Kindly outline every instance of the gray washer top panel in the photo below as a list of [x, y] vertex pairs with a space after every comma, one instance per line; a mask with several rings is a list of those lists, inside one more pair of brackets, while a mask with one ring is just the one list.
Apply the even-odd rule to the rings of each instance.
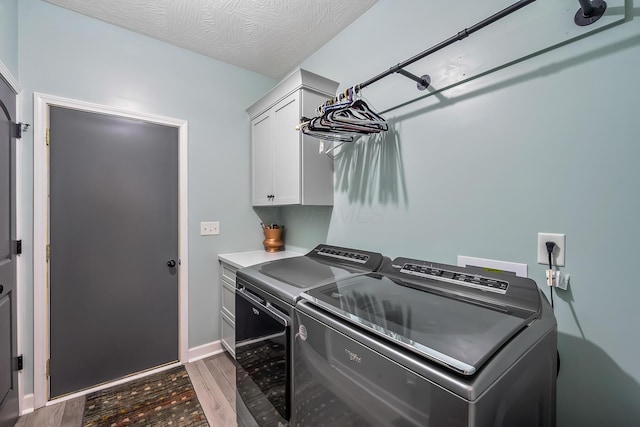
[[[362, 275], [375, 270], [382, 264], [383, 258], [381, 254], [363, 251], [359, 251], [325, 245], [320, 245], [304, 256], [290, 258], [272, 261], [244, 268], [238, 271], [237, 276], [242, 279], [289, 304], [294, 305], [300, 294], [306, 290], [353, 276]], [[359, 258], [352, 261], [341, 255], [339, 257], [322, 255], [329, 250], [333, 250], [350, 251], [367, 257], [366, 263], [362, 263]]]
[[406, 286], [398, 280], [376, 273], [348, 278], [306, 292], [301, 296], [312, 303], [409, 350], [462, 374], [472, 375], [511, 338], [530, 323], [538, 315], [536, 311], [511, 310], [507, 307], [491, 306], [451, 294], [433, 292], [432, 290]]

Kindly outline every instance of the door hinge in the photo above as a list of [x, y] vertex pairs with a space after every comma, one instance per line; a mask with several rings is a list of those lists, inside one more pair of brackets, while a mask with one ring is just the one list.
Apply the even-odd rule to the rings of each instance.
[[22, 128], [21, 123], [11, 123], [12, 127], [12, 137], [17, 139], [21, 139], [22, 137]]
[[16, 243], [16, 254], [22, 254], [22, 240], [17, 240]]
[[47, 359], [46, 364], [46, 376], [49, 377], [50, 377], [50, 359]]
[[17, 138], [15, 139], [20, 139], [22, 138], [22, 134], [28, 130], [29, 124], [23, 123], [11, 123], [12, 127], [12, 137]]
[[15, 357], [15, 371], [19, 371], [23, 370], [23, 355], [22, 355]]
[[47, 262], [50, 258], [51, 250], [50, 247], [50, 246], [48, 243], [46, 246], [46, 256]]
[[46, 130], [46, 136], [45, 134], [46, 140], [46, 145], [49, 146], [50, 144], [50, 130], [48, 127]]

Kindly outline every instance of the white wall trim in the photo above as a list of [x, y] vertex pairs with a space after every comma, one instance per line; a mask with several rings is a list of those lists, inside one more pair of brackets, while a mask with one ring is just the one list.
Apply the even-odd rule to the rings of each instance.
[[[16, 256], [16, 304], [17, 310], [16, 314], [17, 354], [23, 354], [23, 321], [24, 311], [22, 306], [23, 302], [24, 286], [22, 274], [22, 256]], [[19, 240], [23, 239], [22, 226], [22, 175], [23, 143], [19, 141], [16, 145], [16, 204], [15, 208], [16, 214], [16, 239]], [[15, 121], [20, 124], [22, 117], [22, 89], [15, 78], [1, 60], [0, 63], [0, 77], [7, 82], [16, 95], [16, 114]], [[19, 412], [22, 413], [27, 407], [33, 411], [33, 401], [30, 402], [30, 406], [26, 406], [24, 391], [24, 371], [18, 371], [18, 388]]]
[[21, 416], [29, 414], [33, 412], [34, 412], [34, 395], [35, 394], [31, 393], [23, 396], [21, 409], [20, 410], [20, 414]]
[[103, 105], [96, 104], [35, 92], [34, 97], [34, 219], [33, 241], [34, 309], [34, 407], [39, 408], [48, 404], [48, 387], [46, 375], [46, 362], [49, 350], [48, 337], [48, 301], [47, 290], [48, 270], [45, 247], [48, 241], [48, 164], [46, 142], [46, 131], [49, 121], [48, 113], [50, 105], [90, 112], [124, 117], [179, 128], [179, 252], [180, 266], [178, 270], [179, 330], [178, 356], [181, 363], [187, 363], [189, 356], [188, 339], [188, 169], [187, 155], [188, 151], [188, 121], [178, 119], [130, 111]]
[[221, 343], [221, 340], [211, 342], [189, 349], [189, 363], [193, 362], [212, 356], [222, 353], [224, 350]]
[[[24, 134], [22, 139], [16, 145], [16, 240], [23, 240], [23, 253], [26, 245], [24, 244], [22, 219], [23, 215], [23, 181], [22, 177], [23, 169], [23, 145], [26, 144]], [[22, 269], [23, 267], [23, 256], [19, 254], [16, 258], [16, 297], [17, 311], [16, 315], [17, 319], [16, 327], [17, 333], [17, 354], [23, 354], [23, 325], [25, 312], [24, 307], [24, 297], [25, 287]], [[25, 407], [24, 396], [24, 370], [20, 370], [18, 374], [19, 410], [21, 413]], [[22, 117], [22, 113], [23, 93], [17, 94], [16, 113], [16, 122], [20, 124]], [[33, 402], [31, 400], [31, 408]]]
[[47, 242], [47, 217], [48, 213], [47, 192], [47, 169], [45, 130], [48, 125], [48, 114], [46, 100], [34, 95], [34, 119], [33, 154], [34, 158], [33, 181], [34, 190], [33, 247], [33, 272], [34, 286], [33, 290], [34, 336], [34, 364], [33, 368], [34, 394], [33, 404], [35, 408], [44, 406], [48, 397], [46, 375], [46, 362], [48, 351], [47, 335], [48, 321], [47, 298], [47, 267], [45, 246]]
[[15, 77], [12, 74], [2, 61], [0, 61], [0, 76], [7, 82], [14, 92], [14, 93], [18, 94], [22, 92], [22, 89]]
[[185, 120], [180, 120], [179, 129], [179, 185], [178, 189], [179, 205], [178, 217], [179, 223], [178, 237], [179, 241], [179, 266], [178, 270], [179, 280], [179, 311], [180, 315], [179, 332], [179, 359], [183, 364], [187, 363], [189, 350], [188, 319], [188, 278], [189, 262], [188, 249], [189, 245], [188, 232], [188, 124]]

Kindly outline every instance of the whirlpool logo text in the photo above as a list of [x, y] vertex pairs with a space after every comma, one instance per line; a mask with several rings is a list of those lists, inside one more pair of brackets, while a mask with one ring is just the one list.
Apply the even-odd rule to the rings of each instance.
[[345, 351], [351, 361], [355, 362], [360, 364], [362, 362], [362, 358], [355, 353], [354, 353], [347, 349], [345, 349]]

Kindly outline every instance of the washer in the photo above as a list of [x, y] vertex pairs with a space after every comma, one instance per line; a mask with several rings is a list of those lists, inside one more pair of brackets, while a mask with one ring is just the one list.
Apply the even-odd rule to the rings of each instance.
[[303, 291], [340, 280], [365, 274], [379, 269], [385, 259], [380, 253], [324, 245], [319, 245], [307, 254], [303, 256], [273, 261], [238, 270], [236, 277], [236, 361], [237, 417], [239, 426], [288, 426], [291, 417], [292, 393], [292, 347], [291, 319], [295, 305]]
[[432, 426], [439, 427], [480, 426], [555, 426], [555, 410], [557, 359], [557, 328], [553, 311], [533, 280], [473, 267], [459, 267], [406, 258], [398, 258], [378, 272], [344, 279], [305, 292], [296, 307], [294, 319], [294, 425], [307, 427], [336, 425], [347, 426]]

